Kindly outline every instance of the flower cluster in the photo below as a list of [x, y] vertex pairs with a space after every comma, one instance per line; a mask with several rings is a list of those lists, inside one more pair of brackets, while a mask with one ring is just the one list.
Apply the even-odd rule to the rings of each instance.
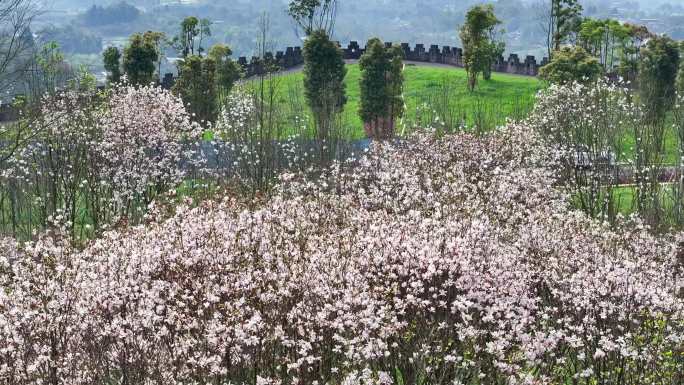
[[227, 96], [217, 122], [212, 128], [215, 139], [210, 143], [214, 150], [211, 156], [216, 162], [207, 162], [212, 166], [215, 173], [212, 177], [222, 182], [236, 183], [241, 187], [253, 190], [268, 190], [281, 172], [295, 170], [303, 171], [312, 167], [318, 168], [331, 159], [341, 159], [349, 152], [348, 143], [342, 143], [332, 135], [322, 140], [308, 139], [307, 117], [296, 114], [288, 115], [267, 97], [265, 99], [256, 92], [247, 88], [237, 87]]
[[70, 90], [43, 100], [41, 113], [27, 124], [31, 124], [32, 140], [0, 166], [0, 211], [8, 214], [0, 217], [0, 229], [9, 229], [16, 236], [27, 238], [54, 220], [68, 224], [74, 238], [87, 228], [101, 229], [123, 217], [135, 215], [160, 193], [179, 184], [199, 162], [194, 149], [187, 142], [195, 144], [201, 136], [201, 128], [191, 121], [180, 100], [159, 87], [134, 87], [127, 85], [118, 85], [104, 94]]
[[614, 150], [622, 150], [619, 141], [624, 140], [625, 132], [629, 129], [629, 125], [639, 116], [638, 107], [634, 102], [630, 91], [624, 83], [611, 83], [606, 79], [602, 79], [594, 83], [589, 84], [573, 82], [566, 84], [553, 84], [541, 91], [537, 97], [535, 107], [526, 122], [538, 130], [548, 139], [558, 144], [569, 146], [572, 150], [581, 145], [588, 147], [593, 151]]
[[186, 172], [179, 167], [182, 159], [193, 159], [192, 154], [184, 155], [183, 141], [195, 144], [202, 136], [202, 128], [197, 124], [192, 122], [181, 100], [160, 87], [147, 86], [138, 88], [130, 87], [119, 87], [113, 89], [103, 113], [99, 115], [97, 123], [102, 139], [96, 148], [97, 154], [101, 159], [101, 167], [99, 171], [114, 189], [116, 198], [124, 204], [132, 198], [145, 195], [148, 188], [157, 188], [160, 192], [183, 181]]
[[0, 382], [21, 385], [39, 383], [99, 384], [392, 384], [572, 383], [679, 384], [684, 377], [684, 324], [680, 248], [675, 239], [655, 237], [637, 222], [610, 228], [570, 209], [566, 196], [555, 188], [549, 153], [532, 129], [523, 125], [511, 125], [481, 137], [464, 134], [443, 136], [419, 135], [397, 145], [379, 144], [353, 168], [341, 164], [313, 180], [285, 174], [271, 199], [244, 203], [228, 197], [220, 201], [206, 201], [194, 208], [180, 205], [173, 217], [120, 232], [110, 232], [78, 252], [50, 237], [25, 247], [0, 278]]

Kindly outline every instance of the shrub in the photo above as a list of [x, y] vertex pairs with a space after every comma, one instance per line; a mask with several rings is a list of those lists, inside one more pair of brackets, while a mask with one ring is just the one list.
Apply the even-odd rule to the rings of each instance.
[[159, 87], [136, 87], [125, 85], [116, 85], [106, 94], [70, 90], [43, 100], [40, 114], [31, 125], [31, 140], [11, 156], [0, 171], [0, 222], [3, 228], [22, 238], [30, 237], [35, 230], [49, 226], [53, 219], [69, 225], [71, 234], [75, 239], [89, 233], [86, 228], [95, 232], [124, 217], [132, 220], [139, 219], [149, 203], [162, 192], [175, 187], [198, 165], [194, 147], [182, 142], [196, 143], [201, 138], [201, 129], [191, 121], [180, 100]]
[[17, 385], [55, 381], [76, 384], [107, 384], [120, 379], [129, 384], [160, 383], [186, 384], [205, 383], [292, 384], [331, 383], [569, 383], [676, 384], [682, 381], [683, 304], [678, 295], [682, 286], [678, 239], [654, 237], [637, 222], [610, 228], [570, 209], [564, 194], [554, 188], [553, 160], [540, 138], [527, 126], [512, 125], [480, 138], [471, 135], [417, 136], [397, 146], [378, 146], [351, 172], [338, 166], [312, 183], [293, 174], [285, 175], [272, 199], [241, 203], [229, 196], [218, 202], [206, 202], [194, 208], [180, 206], [172, 218], [122, 232], [111, 232], [82, 251], [75, 251], [48, 238], [30, 246], [0, 282], [6, 282], [0, 291], [0, 378]]
[[560, 50], [555, 52], [550, 63], [540, 68], [539, 77], [553, 83], [562, 83], [581, 82], [590, 83], [596, 81], [602, 73], [603, 69], [598, 59], [588, 54], [582, 47], [564, 47]]

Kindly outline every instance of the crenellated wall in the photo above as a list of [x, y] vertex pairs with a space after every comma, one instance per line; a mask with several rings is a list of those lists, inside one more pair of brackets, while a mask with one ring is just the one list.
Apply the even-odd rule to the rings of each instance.
[[[401, 47], [406, 61], [434, 63], [463, 67], [463, 53], [461, 48], [446, 46], [431, 45], [427, 50], [424, 44], [418, 44], [412, 49], [408, 43], [402, 43]], [[245, 57], [241, 57], [237, 60], [242, 66], [247, 77], [264, 73], [264, 62], [270, 62], [277, 65], [284, 70], [290, 69], [302, 65], [304, 61], [301, 47], [289, 47], [284, 51], [279, 51], [274, 55], [268, 51], [262, 61], [259, 57], [253, 57], [249, 60]], [[548, 60], [544, 58], [539, 64], [534, 56], [526, 56], [522, 62], [517, 54], [511, 54], [506, 60], [502, 55], [493, 63], [492, 70], [496, 72], [532, 76], [536, 76], [540, 67], [546, 64]], [[345, 60], [358, 60], [365, 51], [365, 47], [361, 47], [356, 41], [352, 41], [345, 47], [341, 47]], [[389, 47], [392, 43], [386, 43]]]

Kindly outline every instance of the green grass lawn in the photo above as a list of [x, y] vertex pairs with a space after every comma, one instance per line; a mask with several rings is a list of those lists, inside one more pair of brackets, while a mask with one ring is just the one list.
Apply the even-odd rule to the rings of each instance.
[[[404, 92], [406, 110], [402, 124], [399, 130], [404, 133], [413, 127], [440, 126], [453, 129], [465, 122], [467, 127], [477, 126], [481, 129], [488, 129], [505, 123], [507, 117], [522, 118], [532, 109], [535, 95], [542, 85], [538, 78], [495, 73], [489, 81], [480, 80], [477, 89], [473, 92], [469, 92], [466, 87], [466, 74], [463, 69], [454, 67], [434, 67], [407, 65], [404, 72], [405, 77]], [[298, 72], [277, 76], [271, 81], [275, 91], [277, 103], [282, 106], [287, 120], [295, 121], [294, 115], [309, 115], [303, 95], [303, 74]], [[354, 139], [365, 137], [362, 124], [358, 114], [360, 95], [359, 81], [361, 73], [357, 64], [347, 65], [348, 73], [345, 80], [348, 100], [342, 115], [343, 123], [348, 130], [348, 136]], [[251, 80], [247, 86], [255, 87], [260, 83]]]
[[[676, 129], [674, 118], [670, 112], [665, 123], [665, 127], [663, 137], [663, 150], [661, 162], [665, 164], [674, 164], [677, 162], [678, 154], [678, 136]], [[622, 149], [623, 154], [618, 161], [622, 161], [626, 159], [633, 159], [635, 152], [635, 138], [633, 130], [628, 128], [624, 132], [623, 138], [619, 144]]]

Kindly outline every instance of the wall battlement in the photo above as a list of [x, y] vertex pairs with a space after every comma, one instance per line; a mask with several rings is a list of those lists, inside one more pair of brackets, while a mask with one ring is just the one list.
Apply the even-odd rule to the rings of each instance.
[[[463, 67], [463, 52], [461, 48], [446, 46], [431, 45], [427, 50], [425, 44], [416, 44], [413, 50], [408, 43], [401, 43], [401, 47], [404, 53], [404, 60], [409, 61], [443, 64], [458, 67]], [[240, 57], [237, 62], [242, 66], [247, 77], [264, 74], [264, 63], [272, 63], [284, 70], [291, 69], [302, 65], [304, 61], [301, 47], [289, 47], [284, 51], [277, 51], [275, 55], [268, 51], [263, 58], [255, 57], [250, 58]], [[544, 58], [539, 64], [534, 56], [526, 56], [522, 62], [517, 54], [510, 54], [507, 60], [501, 55], [492, 66], [492, 71], [497, 72], [530, 76], [537, 76], [540, 67], [548, 63], [548, 59]], [[365, 51], [365, 47], [361, 47], [357, 41], [352, 41], [345, 47], [341, 47], [345, 60], [358, 60]], [[391, 42], [385, 44], [391, 47]]]

